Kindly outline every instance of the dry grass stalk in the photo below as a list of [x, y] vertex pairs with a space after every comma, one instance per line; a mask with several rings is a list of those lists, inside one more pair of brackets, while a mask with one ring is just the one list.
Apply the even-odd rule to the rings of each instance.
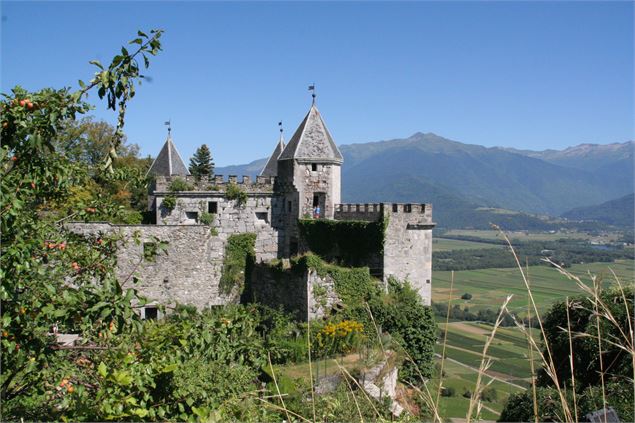
[[316, 422], [315, 399], [314, 384], [312, 368], [311, 345], [311, 338], [310, 340], [311, 335], [310, 324], [311, 320], [309, 315], [310, 307], [310, 299], [308, 294], [307, 296], [307, 344], [309, 367], [310, 382], [311, 392], [312, 412], [313, 418], [313, 422]]
[[383, 419], [381, 415], [375, 406], [373, 401], [368, 395], [364, 389], [359, 383], [356, 378], [353, 377], [348, 371], [348, 370], [338, 363], [337, 360], [333, 359], [338, 368], [343, 375], [353, 381], [364, 395], [367, 400], [373, 409], [376, 415], [379, 419]]
[[[604, 372], [603, 357], [602, 344], [600, 322], [600, 315], [598, 305], [598, 301], [594, 301], [594, 307], [595, 311], [596, 323], [598, 347], [600, 370], [601, 388], [603, 405], [603, 409], [606, 410], [607, 408], [605, 387]], [[600, 284], [599, 279], [592, 275], [592, 279], [594, 288], [594, 298], [599, 300], [600, 296]], [[607, 416], [605, 411], [603, 416], [606, 423]]]
[[569, 344], [570, 353], [569, 354], [569, 360], [571, 375], [572, 390], [574, 410], [575, 421], [578, 422], [577, 400], [576, 396], [575, 381], [572, 340], [572, 334], [570, 322], [569, 303], [569, 299], [570, 298], [566, 297], [565, 302], [566, 307], [567, 325], [567, 332]]
[[448, 307], [446, 315], [445, 327], [443, 343], [442, 348], [441, 360], [438, 385], [437, 390], [436, 399], [434, 405], [435, 408], [438, 409], [442, 387], [445, 359], [447, 340], [448, 328], [451, 306], [453, 292], [454, 276], [454, 271], [451, 272], [450, 289], [448, 299]]
[[298, 418], [303, 421], [309, 423], [313, 423], [309, 420], [301, 415], [277, 405], [265, 400], [261, 398], [256, 397], [255, 399], [256, 399], [260, 401], [266, 406], [273, 408], [277, 410], [283, 410], [288, 413]]
[[346, 377], [344, 377], [344, 379], [351, 394], [357, 409], [360, 420], [360, 422], [364, 422], [363, 416], [354, 392], [350, 383]]
[[[490, 334], [487, 338], [483, 348], [481, 362], [477, 376], [476, 384], [471, 396], [467, 414], [466, 417], [466, 423], [470, 423], [471, 422], [476, 405], [477, 415], [480, 415], [481, 406], [482, 406], [480, 398], [483, 390], [481, 383], [483, 376], [491, 365], [491, 358], [487, 356], [487, 352], [503, 319], [504, 314], [507, 312], [507, 306], [513, 295], [506, 296], [506, 298], [501, 307], [493, 328]], [[491, 379], [487, 386], [494, 380]]]
[[[529, 339], [527, 339], [528, 343], [530, 365], [531, 375], [532, 397], [534, 417], [534, 422], [538, 423], [538, 407], [537, 398], [536, 379], [536, 375], [534, 362], [533, 351], [533, 347]], [[530, 302], [528, 298], [527, 309], [528, 323], [528, 327], [531, 328], [531, 311]], [[528, 261], [526, 261], [526, 270], [529, 283], [529, 270]]]
[[425, 389], [425, 393], [411, 383], [407, 383], [420, 395], [420, 397], [428, 406], [433, 413], [434, 421], [437, 422], [442, 423], [443, 419], [440, 417], [438, 408], [435, 403], [429, 390], [427, 385], [428, 379], [423, 376], [418, 367], [416, 363], [412, 358], [408, 352], [399, 344], [397, 344], [401, 349], [405, 355], [407, 360], [412, 363], [418, 375], [421, 382]]
[[[531, 342], [539, 353], [547, 374], [553, 382], [557, 390], [562, 407], [565, 415], [564, 418], [567, 421], [572, 421], [573, 419], [564, 391], [560, 385], [557, 375], [550, 346], [548, 342], [544, 343], [545, 349], [547, 353], [546, 357], [539, 348], [532, 334], [525, 329], [524, 325], [520, 324], [514, 317], [515, 324], [528, 335]], [[534, 314], [538, 320], [540, 331], [544, 339], [547, 339], [543, 324], [526, 275], [520, 262], [517, 254], [507, 235], [496, 225], [491, 225], [501, 233], [510, 249], [521, 275], [527, 291]]]
[[268, 360], [272, 375], [273, 380], [276, 388], [277, 394], [287, 417], [287, 421], [290, 421], [290, 419], [288, 411], [281, 394], [278, 383], [276, 378], [274, 369], [271, 362], [270, 353], [268, 353]]

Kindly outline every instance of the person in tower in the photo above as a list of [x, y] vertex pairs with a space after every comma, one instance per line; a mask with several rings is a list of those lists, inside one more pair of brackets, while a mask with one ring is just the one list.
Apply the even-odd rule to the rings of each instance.
[[314, 217], [315, 219], [319, 219], [320, 217], [320, 207], [321, 206], [317, 205], [314, 210]]

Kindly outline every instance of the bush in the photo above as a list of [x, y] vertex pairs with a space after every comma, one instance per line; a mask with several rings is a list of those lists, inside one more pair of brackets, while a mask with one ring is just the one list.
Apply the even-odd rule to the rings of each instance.
[[472, 299], [472, 295], [468, 293], [464, 293], [461, 297], [461, 299], [466, 300], [470, 300]]
[[497, 401], [498, 397], [498, 395], [496, 389], [492, 388], [484, 388], [481, 393], [480, 398], [481, 396], [481, 400], [489, 402], [493, 402]]
[[255, 258], [255, 254], [254, 245], [255, 247], [256, 234], [252, 233], [232, 234], [228, 239], [225, 249], [225, 255], [219, 287], [221, 292], [226, 295], [232, 293], [236, 289], [237, 296], [241, 294], [246, 281], [249, 279]]
[[199, 215], [199, 223], [205, 225], [212, 225], [215, 219], [215, 215], [214, 213], [210, 213], [204, 212]]
[[225, 194], [226, 198], [230, 200], [235, 200], [238, 207], [245, 205], [247, 200], [247, 194], [241, 187], [234, 183], [228, 183]]
[[175, 196], [172, 194], [168, 194], [163, 200], [161, 204], [166, 210], [171, 211], [176, 207], [177, 200]]
[[455, 388], [451, 387], [443, 387], [441, 390], [441, 396], [446, 397], [453, 397], [456, 395], [456, 391]]
[[190, 191], [194, 190], [194, 186], [182, 178], [178, 177], [175, 177], [171, 182], [168, 188], [169, 191], [171, 192], [186, 191]]

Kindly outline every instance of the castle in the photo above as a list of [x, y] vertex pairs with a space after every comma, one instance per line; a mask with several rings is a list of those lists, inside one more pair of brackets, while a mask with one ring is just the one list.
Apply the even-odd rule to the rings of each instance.
[[[199, 179], [192, 177], [180, 156], [170, 134], [149, 171], [156, 179], [149, 191], [149, 207], [155, 218], [155, 225], [114, 225], [107, 223], [74, 223], [73, 230], [85, 233], [117, 233], [129, 241], [119, 247], [117, 274], [122, 281], [138, 278], [137, 290], [152, 301], [141, 313], [148, 318], [156, 317], [156, 304], [191, 304], [199, 308], [239, 301], [235, 292], [223, 292], [220, 286], [228, 240], [239, 234], [255, 234], [255, 263], [265, 263], [275, 259], [285, 259], [310, 250], [311, 243], [301, 229], [301, 221], [315, 219], [336, 222], [381, 222], [383, 226], [382, 246], [355, 265], [368, 266], [372, 274], [385, 282], [391, 276], [401, 280], [408, 280], [419, 293], [425, 304], [430, 304], [431, 291], [432, 210], [430, 204], [402, 204], [388, 203], [366, 204], [341, 204], [341, 168], [343, 159], [314, 102], [286, 146], [282, 135], [260, 175], [255, 178], [230, 176], [226, 179], [221, 175]], [[306, 293], [276, 292], [274, 296], [281, 301], [295, 295], [306, 297]], [[168, 254], [153, 254], [163, 246]], [[335, 248], [331, 255], [336, 258], [342, 252]], [[312, 286], [302, 285], [302, 290], [310, 291]], [[311, 277], [305, 275], [306, 283], [312, 284]], [[358, 241], [348, 239], [349, 245]]]

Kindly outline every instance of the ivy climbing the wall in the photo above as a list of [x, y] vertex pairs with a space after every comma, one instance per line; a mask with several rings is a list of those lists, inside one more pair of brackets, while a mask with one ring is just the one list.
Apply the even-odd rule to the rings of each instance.
[[248, 280], [255, 261], [255, 249], [256, 233], [244, 233], [242, 234], [236, 234], [229, 236], [225, 249], [225, 254], [222, 273], [219, 286], [221, 293], [227, 295], [235, 292], [238, 296], [241, 294], [245, 285], [245, 281]]
[[342, 264], [356, 266], [367, 264], [371, 257], [383, 254], [384, 237], [386, 224], [385, 219], [373, 222], [361, 221], [344, 221], [301, 219], [299, 223], [300, 232], [312, 252], [329, 261], [336, 261]]

